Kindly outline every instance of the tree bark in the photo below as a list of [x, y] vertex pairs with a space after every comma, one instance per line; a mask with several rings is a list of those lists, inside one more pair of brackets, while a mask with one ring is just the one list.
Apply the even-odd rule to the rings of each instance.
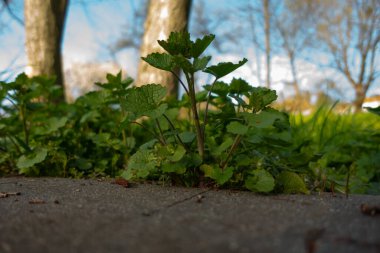
[[25, 0], [25, 4], [24, 8], [25, 16], [26, 48], [28, 63], [27, 71], [30, 76], [43, 75], [56, 76], [56, 83], [62, 86], [64, 85], [61, 55], [61, 45], [62, 43], [64, 23], [69, 0]]
[[265, 22], [264, 26], [265, 36], [265, 43], [266, 63], [266, 87], [270, 89], [271, 83], [271, 75], [270, 77], [271, 71], [271, 51], [270, 32], [270, 12], [269, 10], [270, 0], [263, 0], [264, 18]]
[[354, 86], [355, 88], [355, 99], [353, 103], [354, 104], [354, 108], [355, 112], [360, 112], [362, 109], [363, 104], [366, 97], [367, 90], [365, 89], [364, 85], [361, 85], [359, 84]]
[[[148, 14], [145, 23], [145, 31], [142, 44], [140, 50], [140, 55], [144, 57], [151, 53], [158, 52], [164, 52], [157, 42], [157, 40], [166, 40], [172, 31], [181, 31], [187, 28], [188, 21], [191, 3], [191, 0], [151, 0], [149, 3]], [[137, 79], [136, 80], [136, 86], [141, 86], [150, 83], [160, 84], [167, 87], [169, 96], [173, 96], [177, 97], [178, 93], [178, 81], [172, 73], [163, 71], [150, 66], [145, 62], [141, 60], [139, 63]]]

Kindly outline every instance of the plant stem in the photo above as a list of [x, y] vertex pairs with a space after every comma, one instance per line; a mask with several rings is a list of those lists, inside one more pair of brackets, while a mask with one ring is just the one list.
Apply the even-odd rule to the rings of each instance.
[[[210, 99], [211, 101], [211, 93], [213, 88], [215, 84], [218, 79], [217, 77], [212, 84], [208, 93], [207, 98], [206, 106], [205, 111], [203, 126], [203, 134], [205, 134], [205, 130], [208, 118], [208, 114]], [[205, 136], [202, 137], [205, 138]]]
[[349, 190], [350, 173], [350, 167], [348, 167], [346, 182], [345, 188], [345, 192], [346, 198], [348, 198]]
[[[126, 112], [122, 106], [121, 107], [121, 114], [122, 116], [119, 122], [119, 128], [121, 124], [123, 119], [125, 118], [127, 113]], [[121, 129], [123, 130], [121, 131], [122, 133], [123, 143], [126, 147], [127, 143], [126, 138], [126, 133], [125, 129]], [[121, 106], [122, 102], [122, 101], [119, 97], [119, 103]]]
[[189, 91], [186, 86], [180, 78], [175, 72], [176, 71], [170, 71], [177, 79], [180, 83], [181, 85], [184, 89], [187, 95], [189, 96]]
[[[175, 130], [175, 126], [174, 125], [168, 117], [164, 114], [163, 115], [164, 117], [168, 122], [172, 130]], [[185, 145], [177, 133], [176, 136], [178, 140], [185, 149], [187, 149]]]
[[200, 123], [197, 107], [196, 103], [194, 81], [194, 75], [189, 76], [189, 75], [185, 73], [189, 86], [189, 95], [191, 103], [191, 108], [193, 113], [193, 117], [196, 131], [198, 152], [203, 162], [204, 158], [204, 137]]
[[155, 119], [156, 124], [159, 130], [161, 140], [164, 145], [167, 145], [165, 138], [163, 134], [163, 131], [162, 130], [159, 122], [158, 119]]
[[150, 131], [147, 127], [140, 123], [135, 121], [130, 122], [138, 125], [142, 127], [143, 128], [158, 140], [162, 143], [160, 144], [166, 145], [164, 143], [163, 144], [161, 138], [159, 138], [159, 136], [154, 132]]
[[22, 154], [22, 153], [18, 145], [13, 139], [12, 137], [7, 135], [6, 137], [10, 138], [9, 139], [15, 147], [17, 152], [20, 154]]
[[20, 117], [22, 121], [23, 125], [23, 128], [25, 136], [25, 142], [28, 147], [29, 145], [29, 131], [27, 127], [27, 124], [25, 114], [25, 108], [23, 104], [20, 107]]
[[240, 142], [242, 137], [241, 135], [237, 135], [235, 138], [233, 143], [230, 149], [224, 162], [223, 163], [222, 162], [220, 166], [222, 170], [223, 171], [227, 166], [228, 162], [232, 155], [234, 153]]

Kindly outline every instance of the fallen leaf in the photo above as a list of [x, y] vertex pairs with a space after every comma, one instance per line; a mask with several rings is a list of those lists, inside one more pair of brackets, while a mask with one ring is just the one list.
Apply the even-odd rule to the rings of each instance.
[[21, 195], [21, 193], [19, 192], [0, 192], [0, 198], [6, 198], [10, 196], [14, 196]]
[[361, 204], [360, 208], [362, 213], [367, 215], [374, 216], [380, 214], [380, 206], [371, 206], [367, 204]]
[[37, 199], [33, 199], [29, 201], [29, 204], [45, 204], [46, 202], [44, 200], [36, 198]]
[[129, 186], [129, 184], [127, 180], [121, 178], [119, 179], [114, 179], [116, 180], [112, 182], [112, 184], [116, 184], [126, 188], [130, 187]]

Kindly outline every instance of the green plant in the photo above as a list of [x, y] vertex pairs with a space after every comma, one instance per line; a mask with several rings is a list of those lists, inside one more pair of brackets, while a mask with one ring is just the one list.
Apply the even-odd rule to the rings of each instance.
[[[215, 38], [211, 35], [192, 41], [188, 32], [171, 33], [167, 41], [158, 41], [167, 53], [153, 53], [142, 59], [157, 68], [176, 74], [175, 69], [182, 69], [184, 80], [177, 76], [185, 94], [178, 100], [166, 97], [166, 89], [159, 84], [150, 84], [140, 87], [131, 87], [132, 79], [123, 80], [120, 73], [116, 75], [107, 74], [107, 82], [96, 84], [102, 89], [85, 94], [72, 104], [56, 103], [63, 89], [54, 85], [55, 79], [41, 76], [30, 78], [23, 73], [10, 83], [0, 82], [0, 175], [15, 173], [33, 176], [66, 176], [75, 177], [120, 176], [133, 180], [147, 179], [166, 181], [186, 186], [207, 185], [244, 189], [259, 192], [309, 193], [311, 189], [322, 191], [331, 190], [348, 193], [368, 193], [379, 194], [380, 170], [380, 124], [377, 108], [371, 111], [375, 113], [337, 114], [333, 107], [320, 107], [310, 115], [288, 115], [274, 109], [269, 105], [278, 98], [275, 91], [260, 87], [253, 87], [243, 80], [234, 78], [227, 84], [220, 79], [245, 64], [246, 58], [235, 64], [230, 62], [209, 66], [211, 57], [201, 55]], [[196, 92], [196, 75], [200, 71], [215, 77], [212, 83], [203, 85], [203, 90]]]
[[125, 97], [124, 92], [132, 82], [132, 79], [122, 80], [120, 72], [117, 76], [107, 75], [108, 82], [104, 84], [97, 84], [103, 88], [99, 91], [91, 92], [81, 97], [74, 104], [55, 103], [56, 98], [60, 96], [62, 89], [55, 85], [55, 78], [41, 77], [28, 78], [25, 74], [19, 75], [13, 83], [0, 82], [0, 109], [1, 113], [0, 122], [0, 173], [10, 173], [15, 172], [27, 175], [73, 176], [77, 177], [86, 176], [103, 176], [107, 175], [116, 176], [129, 156], [129, 152], [133, 149], [136, 141], [134, 136], [139, 137], [137, 132], [132, 136], [133, 127], [130, 127], [127, 113], [119, 106]]
[[63, 109], [58, 104], [54, 111], [55, 116], [51, 114], [53, 106], [45, 106], [49, 103], [52, 103], [61, 94], [61, 90], [53, 85], [55, 79], [49, 78], [37, 77], [29, 79], [26, 75], [22, 74], [16, 78], [14, 82], [8, 84], [1, 81], [1, 108], [2, 114], [0, 120], [0, 129], [2, 130], [0, 136], [0, 142], [3, 148], [0, 160], [3, 167], [5, 163], [8, 168], [19, 167], [21, 172], [25, 172], [24, 168], [28, 168], [45, 160], [48, 154], [48, 150], [46, 146], [51, 144], [50, 140], [43, 146], [37, 144], [39, 139], [43, 136], [49, 136], [54, 138], [54, 134], [59, 131], [62, 126], [66, 124], [67, 120], [65, 116], [61, 115]]
[[[196, 185], [200, 183], [213, 183], [235, 187], [240, 187], [259, 192], [269, 192], [275, 189], [275, 178], [284, 169], [273, 155], [291, 143], [290, 127], [287, 115], [268, 106], [278, 98], [275, 91], [260, 87], [252, 87], [245, 80], [235, 78], [228, 84], [219, 80], [247, 62], [246, 58], [237, 63], [223, 62], [216, 65], [208, 66], [212, 56], [202, 56], [202, 54], [214, 39], [214, 34], [192, 41], [189, 33], [185, 32], [171, 33], [167, 41], [157, 41], [167, 53], [153, 53], [142, 59], [154, 67], [175, 74], [175, 69], [181, 69], [185, 80], [176, 75], [185, 93], [180, 101], [165, 101], [166, 89], [158, 84], [151, 84], [127, 90], [124, 108], [135, 115], [134, 123], [140, 125], [152, 134], [153, 139], [141, 146], [131, 158], [123, 175], [127, 179], [148, 178], [157, 179], [164, 178], [187, 185]], [[203, 86], [204, 90], [196, 93], [195, 73], [202, 71], [215, 77], [213, 82]], [[296, 174], [289, 174], [290, 178], [299, 176]], [[180, 111], [184, 116], [178, 116]]]

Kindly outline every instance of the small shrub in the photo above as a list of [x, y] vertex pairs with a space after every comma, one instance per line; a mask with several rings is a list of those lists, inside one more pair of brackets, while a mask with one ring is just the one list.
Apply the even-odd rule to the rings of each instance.
[[[208, 66], [211, 57], [201, 55], [214, 39], [214, 34], [192, 41], [188, 32], [177, 32], [170, 35], [167, 41], [157, 41], [167, 53], [153, 53], [142, 59], [154, 67], [175, 74], [174, 70], [178, 68], [183, 71], [184, 81], [177, 77], [185, 92], [184, 96], [178, 101], [165, 102], [166, 89], [159, 84], [150, 84], [128, 90], [123, 108], [136, 116], [134, 121], [152, 133], [152, 139], [139, 147], [136, 153], [132, 155], [126, 170], [122, 175], [127, 179], [163, 179], [187, 185], [213, 184], [244, 188], [258, 192], [270, 192], [274, 190], [276, 178], [284, 168], [276, 165], [278, 158], [277, 151], [291, 144], [290, 126], [287, 115], [270, 107], [271, 103], [277, 99], [276, 91], [260, 87], [253, 87], [241, 79], [234, 79], [229, 83], [221, 82], [221, 78], [229, 74], [247, 62], [246, 58], [237, 63], [223, 62], [216, 65]], [[203, 85], [204, 90], [196, 94], [195, 73], [202, 72], [212, 75], [214, 79], [212, 83]], [[179, 111], [187, 111], [191, 116], [187, 119], [180, 119], [178, 115]]]

